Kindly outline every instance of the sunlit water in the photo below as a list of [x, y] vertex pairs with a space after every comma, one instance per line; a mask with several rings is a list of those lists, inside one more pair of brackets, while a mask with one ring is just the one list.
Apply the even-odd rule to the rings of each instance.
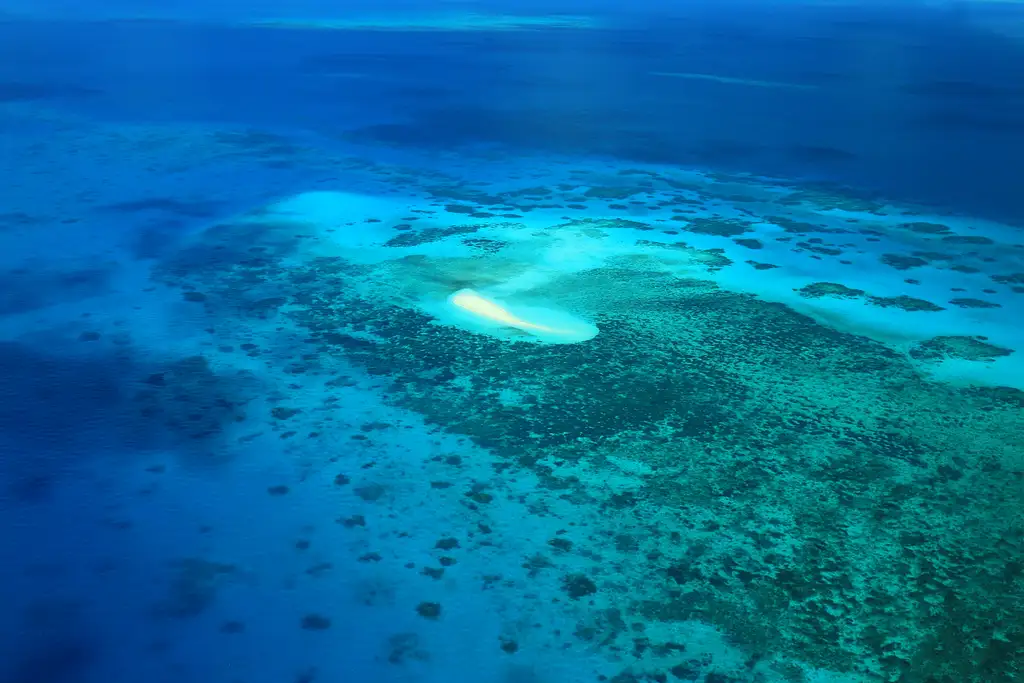
[[2, 494], [0, 683], [595, 683], [1008, 683], [1024, 677], [1024, 322], [1024, 18], [1012, 3], [937, 3], [918, 8], [713, 4], [666, 12], [619, 4], [533, 7], [472, 3], [337, 10], [256, 3], [169, 9], [107, 2], [101, 11], [50, 0], [0, 17], [0, 490]]

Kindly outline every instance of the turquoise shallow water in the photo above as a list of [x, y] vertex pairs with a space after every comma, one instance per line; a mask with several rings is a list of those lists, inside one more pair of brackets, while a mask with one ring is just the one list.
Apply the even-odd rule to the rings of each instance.
[[0, 548], [0, 682], [473, 683], [999, 683], [1019, 680], [1024, 650], [1024, 412], [1024, 221], [1019, 200], [1024, 144], [1021, 25], [1014, 4], [976, 2], [919, 7], [730, 4], [674, 10], [605, 4], [546, 7], [467, 3], [354, 8], [223, 3], [173, 11], [122, 2], [96, 11], [49, 1], [0, 14]]

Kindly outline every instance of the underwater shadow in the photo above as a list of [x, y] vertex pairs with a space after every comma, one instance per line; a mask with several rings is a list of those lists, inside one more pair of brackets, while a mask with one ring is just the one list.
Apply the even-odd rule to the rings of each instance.
[[204, 356], [173, 357], [159, 360], [140, 359], [130, 346], [116, 346], [107, 352], [81, 355], [46, 351], [18, 342], [0, 342], [0, 470], [5, 494], [21, 502], [45, 499], [56, 482], [72, 473], [73, 467], [99, 455], [125, 455], [132, 457], [159, 449], [170, 449], [190, 464], [216, 465], [225, 461], [222, 448], [226, 427], [246, 419], [242, 407], [257, 395], [257, 384], [249, 374], [217, 371]]

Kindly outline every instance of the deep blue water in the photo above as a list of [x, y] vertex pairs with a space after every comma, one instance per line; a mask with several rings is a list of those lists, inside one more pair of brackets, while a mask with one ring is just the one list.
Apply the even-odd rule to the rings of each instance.
[[[3, 100], [48, 99], [104, 120], [147, 121], [185, 120], [303, 128], [331, 134], [350, 129], [356, 116], [364, 121], [354, 132], [369, 141], [436, 149], [490, 142], [538, 150], [609, 155], [625, 160], [699, 165], [760, 173], [824, 177], [958, 209], [1019, 219], [1017, 192], [1021, 165], [1024, 46], [1017, 40], [975, 27], [968, 12], [879, 7], [811, 8], [782, 4], [746, 3], [719, 9], [699, 5], [665, 15], [625, 11], [611, 15], [610, 28], [594, 32], [563, 30], [503, 34], [462, 32], [409, 34], [296, 32], [182, 23], [148, 22], [6, 24], [3, 28]], [[714, 74], [794, 86], [749, 88], [653, 75], [672, 72]], [[337, 77], [358, 72], [359, 80]]]
[[[1020, 334], [1024, 226], [1024, 11], [1009, 3], [864, 4], [704, 3], [666, 9], [611, 1], [590, 5], [445, 3], [445, 11], [589, 16], [594, 25], [488, 30], [379, 30], [252, 25], [250, 18], [338, 16], [334, 7], [223, 3], [193, 8], [121, 3], [0, 8], [0, 217], [0, 599], [0, 683], [191, 681], [198, 683], [583, 682], [1008, 683], [1024, 671], [1022, 483]], [[682, 232], [681, 250], [717, 282], [701, 305], [657, 279], [678, 263], [644, 269], [623, 255]], [[488, 291], [518, 316], [498, 333], [438, 312], [449, 291]], [[566, 335], [578, 317], [601, 331], [581, 343], [536, 344], [522, 361], [511, 338]], [[554, 285], [544, 277], [592, 259], [595, 278]], [[453, 217], [472, 221], [482, 240], [452, 247]], [[384, 17], [425, 10], [409, 4], [359, 8]], [[672, 174], [696, 174], [722, 184], [706, 192]], [[788, 191], [815, 198], [786, 219]], [[541, 280], [531, 299], [508, 283]], [[717, 228], [692, 218], [699, 203]]]

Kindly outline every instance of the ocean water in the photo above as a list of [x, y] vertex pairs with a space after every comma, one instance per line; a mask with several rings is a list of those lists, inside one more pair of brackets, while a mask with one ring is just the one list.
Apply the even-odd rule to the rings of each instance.
[[0, 7], [0, 683], [1011, 683], [1024, 677], [1024, 5], [967, 0], [924, 3], [638, 2], [178, 2], [35, 0]]

